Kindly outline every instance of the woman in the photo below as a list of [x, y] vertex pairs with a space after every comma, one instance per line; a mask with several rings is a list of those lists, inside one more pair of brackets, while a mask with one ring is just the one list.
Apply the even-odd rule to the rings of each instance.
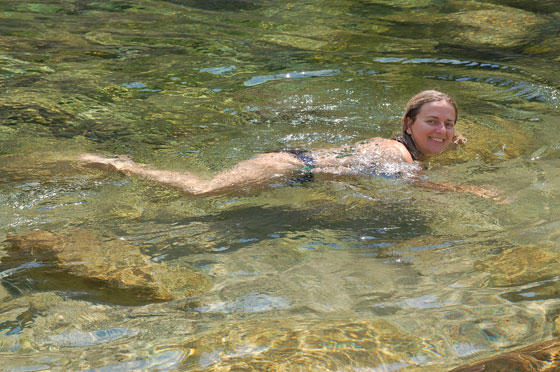
[[[402, 136], [395, 139], [373, 138], [348, 146], [337, 148], [312, 151], [295, 151], [291, 150], [262, 154], [239, 163], [232, 168], [216, 175], [209, 179], [203, 179], [189, 172], [178, 172], [153, 169], [144, 164], [136, 163], [126, 157], [106, 158], [91, 154], [83, 154], [80, 158], [85, 166], [100, 167], [136, 175], [175, 187], [187, 193], [196, 195], [222, 192], [229, 189], [263, 183], [277, 177], [284, 177], [297, 174], [309, 177], [317, 173], [330, 173], [335, 174], [356, 173], [356, 169], [362, 169], [366, 166], [379, 169], [379, 165], [402, 162], [407, 163], [424, 160], [428, 157], [442, 153], [450, 144], [454, 138], [454, 129], [458, 114], [458, 109], [454, 100], [446, 94], [432, 90], [419, 92], [410, 100], [402, 117]], [[422, 186], [439, 190], [469, 192], [485, 197], [492, 196], [488, 191], [469, 186], [456, 186], [444, 185], [421, 181]]]

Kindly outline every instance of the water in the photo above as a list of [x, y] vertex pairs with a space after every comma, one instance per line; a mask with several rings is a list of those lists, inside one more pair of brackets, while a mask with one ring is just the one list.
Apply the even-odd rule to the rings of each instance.
[[[358, 371], [442, 371], [505, 351], [556, 337], [558, 320], [559, 155], [558, 110], [560, 6], [553, 1], [273, 1], [74, 1], [4, 1], [0, 3], [0, 241], [0, 358], [3, 371], [208, 371], [213, 370]], [[79, 153], [120, 154], [163, 168], [211, 174], [259, 153], [288, 148], [309, 149], [348, 144], [367, 137], [397, 135], [402, 108], [412, 94], [430, 87], [451, 93], [460, 105], [459, 131], [468, 138], [468, 144], [430, 161], [424, 174], [432, 181], [485, 187], [500, 194], [496, 200], [418, 188], [400, 180], [362, 174], [319, 178], [301, 186], [284, 181], [218, 196], [190, 197], [153, 182], [82, 168], [75, 160]]]

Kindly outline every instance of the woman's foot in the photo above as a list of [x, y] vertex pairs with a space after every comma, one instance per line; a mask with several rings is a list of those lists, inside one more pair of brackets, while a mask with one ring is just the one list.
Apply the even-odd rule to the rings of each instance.
[[98, 155], [85, 153], [79, 156], [78, 160], [82, 162], [82, 166], [86, 167], [99, 169], [109, 171], [126, 171], [134, 162], [128, 157], [124, 155], [117, 156], [116, 158], [106, 158]]

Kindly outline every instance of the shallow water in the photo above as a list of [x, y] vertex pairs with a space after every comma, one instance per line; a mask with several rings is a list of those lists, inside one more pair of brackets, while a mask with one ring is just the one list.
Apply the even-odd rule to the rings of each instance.
[[[554, 1], [326, 1], [284, 2], [263, 0], [76, 1], [5, 1], [0, 4], [0, 241], [0, 371], [240, 371], [445, 371], [462, 364], [557, 336], [560, 219], [558, 106], [560, 6]], [[424, 176], [433, 181], [485, 187], [500, 194], [496, 200], [418, 188], [399, 179], [370, 176], [367, 172], [339, 177], [317, 177], [315, 182], [299, 185], [284, 181], [218, 196], [191, 197], [149, 181], [83, 168], [75, 160], [79, 153], [122, 154], [165, 169], [187, 169], [204, 174], [214, 173], [259, 153], [288, 148], [307, 149], [345, 145], [368, 137], [396, 135], [404, 103], [417, 91], [432, 88], [449, 92], [458, 100], [461, 112], [458, 129], [468, 140], [467, 144], [430, 161]]]

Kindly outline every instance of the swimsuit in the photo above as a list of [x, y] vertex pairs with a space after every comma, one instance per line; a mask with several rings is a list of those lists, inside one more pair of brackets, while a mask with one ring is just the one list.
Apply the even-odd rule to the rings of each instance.
[[291, 177], [290, 184], [295, 186], [300, 185], [304, 183], [313, 181], [314, 177], [312, 170], [316, 167], [316, 162], [310, 154], [310, 152], [305, 150], [287, 149], [280, 152], [288, 153], [294, 155], [298, 159], [303, 162], [304, 166], [302, 169], [297, 171], [294, 177]]
[[289, 150], [284, 150], [280, 152], [288, 153], [293, 155], [305, 164], [303, 170], [307, 171], [311, 171], [315, 166], [316, 162], [310, 154], [309, 151], [303, 150], [297, 150], [287, 149]]
[[[294, 149], [280, 150], [280, 152], [292, 154], [304, 164], [303, 168], [299, 169], [289, 181], [290, 185], [295, 186], [300, 186], [305, 183], [310, 182], [314, 180], [314, 175], [312, 171], [316, 166], [316, 161], [312, 156], [310, 151]], [[393, 139], [404, 145], [414, 161], [421, 160], [422, 155], [418, 150], [413, 139], [409, 134], [405, 133], [406, 134]], [[373, 174], [386, 178], [398, 178], [402, 177], [401, 172], [385, 172], [377, 167], [373, 167]]]

